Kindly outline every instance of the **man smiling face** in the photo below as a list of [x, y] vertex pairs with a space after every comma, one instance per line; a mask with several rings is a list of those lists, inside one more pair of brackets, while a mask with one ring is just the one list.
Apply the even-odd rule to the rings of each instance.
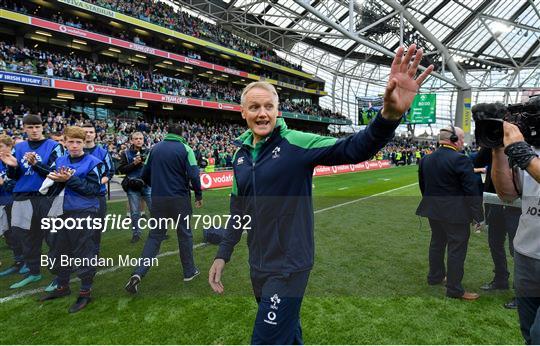
[[242, 116], [246, 121], [248, 126], [253, 133], [253, 145], [271, 133], [276, 125], [276, 119], [278, 115], [278, 96], [276, 92], [260, 86], [255, 86], [246, 91], [242, 98], [241, 110]]

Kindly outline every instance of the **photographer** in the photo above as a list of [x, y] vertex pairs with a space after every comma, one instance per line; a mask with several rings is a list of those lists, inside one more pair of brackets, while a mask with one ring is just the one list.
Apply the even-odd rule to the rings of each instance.
[[[540, 160], [538, 156], [540, 152], [540, 147], [534, 147], [526, 143], [523, 135], [517, 126], [505, 121], [503, 125], [504, 133], [504, 147], [493, 148], [493, 163], [491, 176], [497, 193], [502, 200], [511, 201], [521, 196], [522, 202], [522, 212], [514, 241], [515, 257], [515, 284], [521, 330], [527, 344], [540, 344], [540, 221], [539, 217], [540, 201]], [[514, 171], [515, 166], [519, 168], [518, 172]], [[533, 143], [538, 145], [537, 140]]]
[[135, 243], [140, 240], [142, 231], [139, 227], [138, 222], [141, 216], [140, 207], [141, 199], [144, 199], [149, 209], [151, 209], [151, 188], [145, 184], [142, 178], [142, 174], [143, 168], [148, 152], [147, 150], [143, 148], [144, 138], [142, 132], [133, 132], [130, 139], [131, 147], [123, 153], [118, 169], [121, 174], [127, 175], [122, 182], [122, 187], [127, 194], [129, 205], [133, 233], [131, 242]]

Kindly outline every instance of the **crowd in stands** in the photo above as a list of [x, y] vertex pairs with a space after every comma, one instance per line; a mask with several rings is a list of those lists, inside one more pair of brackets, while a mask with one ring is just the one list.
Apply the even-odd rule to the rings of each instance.
[[[239, 37], [226, 30], [219, 25], [213, 24], [193, 16], [183, 11], [177, 11], [171, 6], [163, 2], [156, 6], [156, 0], [143, 0], [134, 2], [130, 0], [87, 0], [87, 2], [156, 24], [191, 36], [216, 43], [264, 60], [302, 71], [301, 65], [293, 64], [278, 56], [274, 50], [260, 46]], [[53, 20], [61, 24], [76, 27], [82, 29], [94, 31], [94, 26], [90, 23], [86, 23], [77, 18], [65, 18], [60, 14], [56, 14]], [[29, 13], [28, 9], [32, 4], [26, 4], [22, 1], [0, 0], [0, 6], [22, 13]], [[136, 43], [144, 45], [146, 43], [138, 36], [133, 36], [129, 39]]]
[[[162, 119], [118, 119], [106, 121], [102, 120], [92, 120], [80, 113], [69, 113], [62, 109], [31, 109], [22, 104], [15, 107], [4, 106], [1, 111], [0, 120], [0, 132], [12, 136], [15, 140], [26, 139], [22, 127], [22, 117], [27, 114], [32, 113], [40, 115], [44, 122], [44, 133], [48, 135], [61, 133], [66, 126], [81, 126], [86, 123], [91, 122], [96, 128], [96, 142], [106, 147], [115, 161], [119, 162], [124, 151], [128, 148], [130, 136], [134, 131], [143, 133], [145, 140], [145, 147], [149, 148], [163, 139], [167, 132], [169, 124]], [[217, 168], [232, 167], [232, 158], [237, 146], [233, 144], [234, 139], [247, 129], [244, 124], [221, 122], [215, 122], [205, 119], [196, 121], [181, 119], [179, 123], [183, 130], [183, 136], [194, 151], [198, 163], [202, 168], [207, 165], [211, 156], [214, 160]], [[380, 160], [389, 160], [395, 165], [406, 165], [417, 164], [420, 158], [434, 151], [438, 147], [435, 141], [418, 140], [408, 137], [396, 137], [383, 148], [373, 159]], [[468, 145], [464, 151], [469, 155], [477, 149]], [[332, 135], [336, 137], [343, 137], [349, 135], [345, 133], [334, 134], [318, 133], [322, 135]]]
[[157, 73], [142, 70], [134, 66], [111, 63], [96, 63], [92, 60], [72, 55], [68, 56], [27, 48], [20, 49], [0, 41], [0, 70], [4, 70], [23, 73], [43, 75], [65, 79], [85, 81], [98, 84], [102, 84], [137, 90], [153, 91], [159, 93], [183, 96], [202, 99], [217, 100], [235, 103], [240, 103], [240, 90], [229, 85], [223, 85], [215, 83], [210, 83], [194, 79], [190, 80], [174, 78]]
[[192, 16], [185, 12], [181, 11], [177, 11], [171, 6], [163, 2], [156, 6], [156, 0], [141, 0], [137, 1], [119, 0], [88, 0], [88, 2], [150, 22], [157, 24], [188, 35], [206, 40], [222, 45], [258, 58], [296, 69], [301, 71], [301, 66], [293, 64], [281, 58], [272, 50], [255, 44], [239, 37], [224, 29], [220, 25], [212, 24]]
[[[430, 140], [420, 140], [409, 137], [396, 137], [383, 148], [381, 152], [383, 159], [391, 160], [394, 165], [406, 165], [417, 164], [421, 158], [433, 152], [437, 147], [437, 142]], [[478, 150], [475, 144], [471, 145], [464, 146], [464, 152], [467, 156], [471, 156], [471, 154]]]
[[347, 118], [338, 112], [332, 112], [331, 110], [322, 108], [317, 104], [313, 104], [303, 101], [297, 102], [293, 102], [287, 99], [280, 101], [280, 110], [288, 112], [306, 114], [336, 119], [345, 119]]
[[[113, 122], [111, 121], [91, 120], [80, 113], [69, 113], [62, 109], [31, 109], [23, 104], [14, 107], [4, 106], [1, 111], [0, 132], [8, 135], [16, 139], [26, 139], [26, 135], [22, 130], [22, 118], [26, 115], [32, 113], [40, 115], [44, 122], [44, 134], [49, 135], [61, 133], [66, 126], [80, 126], [91, 121], [96, 126], [96, 142], [106, 147], [115, 161], [120, 161], [121, 156], [128, 147], [130, 136], [133, 132], [143, 132], [145, 139], [145, 147], [149, 147], [165, 138], [169, 124], [160, 119], [154, 119], [150, 121], [142, 119], [117, 119]], [[216, 162], [216, 167], [230, 167], [232, 163], [232, 156], [235, 150], [234, 139], [246, 130], [245, 126], [230, 123], [212, 122], [204, 119], [200, 121], [181, 120], [180, 123], [183, 129], [183, 136], [194, 150], [199, 165], [204, 167], [207, 163], [207, 159], [211, 156]]]
[[[149, 71], [144, 71], [134, 66], [115, 63], [97, 63], [90, 59], [72, 55], [64, 55], [25, 47], [21, 49], [13, 45], [0, 41], [0, 70], [30, 74], [34, 74], [58, 78], [102, 84], [135, 90], [151, 91], [158, 93], [202, 99], [234, 103], [240, 103], [241, 89], [231, 83], [221, 84], [201, 80], [195, 77], [189, 77], [182, 79], [167, 76]], [[332, 112], [317, 105], [303, 102], [294, 103], [285, 99], [280, 105], [280, 110], [285, 111], [339, 119], [346, 119], [341, 114]]]
[[[145, 139], [145, 147], [149, 148], [163, 139], [167, 132], [169, 124], [160, 118], [148, 119], [121, 119], [117, 118], [113, 121], [93, 120], [80, 113], [70, 112], [60, 108], [48, 109], [31, 109], [25, 105], [21, 104], [13, 107], [5, 106], [1, 109], [0, 132], [11, 136], [15, 139], [25, 139], [26, 135], [22, 130], [22, 119], [24, 115], [32, 113], [40, 115], [44, 122], [44, 133], [48, 135], [61, 133], [65, 127], [74, 125], [79, 126], [89, 122], [93, 123], [96, 128], [96, 142], [106, 147], [115, 161], [119, 161], [123, 152], [128, 148], [130, 136], [133, 132], [143, 132]], [[183, 136], [194, 150], [199, 165], [203, 167], [207, 164], [209, 157], [213, 157], [217, 168], [231, 167], [232, 159], [236, 147], [233, 143], [234, 139], [247, 129], [245, 125], [225, 122], [211, 122], [205, 119], [197, 121], [183, 119], [179, 121], [183, 129]], [[347, 134], [339, 134], [338, 138]]]
[[[264, 77], [295, 85], [301, 87], [305, 87], [305, 80], [288, 75], [281, 74], [274, 70], [268, 69], [258, 69], [248, 65], [238, 66], [235, 60], [229, 60], [221, 59], [215, 56], [195, 51], [187, 49], [178, 44], [160, 40], [154, 40], [151, 43], [152, 48], [156, 48], [186, 56], [189, 58], [216, 64], [233, 69], [242, 71]], [[123, 40], [133, 42], [140, 45], [147, 45], [147, 43], [136, 33], [123, 29], [116, 28], [112, 29], [105, 26], [96, 27], [92, 22], [87, 22], [77, 17], [69, 17], [65, 14], [52, 13], [50, 16], [43, 14], [43, 16], [59, 24], [71, 26], [89, 31], [102, 33], [106, 35], [116, 37]], [[39, 15], [42, 8], [38, 8], [37, 15]]]
[[[198, 164], [203, 167], [207, 165], [209, 157], [213, 157], [216, 162], [216, 167], [232, 167], [232, 157], [236, 148], [233, 143], [234, 139], [246, 130], [245, 126], [229, 123], [215, 122], [211, 122], [205, 119], [198, 121], [193, 121], [182, 119], [179, 122], [183, 130], [183, 136], [194, 151]], [[160, 119], [155, 119], [150, 123], [141, 119], [135, 121], [129, 120], [118, 120], [111, 126], [114, 130], [114, 137], [109, 134], [102, 134], [103, 142], [110, 142], [110, 137], [114, 138], [114, 147], [109, 144], [113, 154], [113, 158], [118, 157], [126, 147], [130, 134], [134, 132], [142, 132], [145, 136], [145, 146], [150, 147], [163, 139], [167, 131], [169, 125]]]

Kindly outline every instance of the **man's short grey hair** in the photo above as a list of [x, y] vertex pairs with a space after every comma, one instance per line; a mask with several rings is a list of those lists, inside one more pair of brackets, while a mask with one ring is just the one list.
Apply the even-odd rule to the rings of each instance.
[[263, 82], [259, 81], [257, 82], [253, 82], [247, 85], [243, 90], [241, 96], [241, 105], [244, 105], [245, 101], [245, 95], [251, 90], [255, 88], [263, 89], [269, 91], [274, 96], [276, 104], [277, 103], [279, 102], [279, 98], [276, 90], [274, 86], [267, 82]]
[[[452, 126], [447, 126], [440, 130], [439, 137], [439, 141], [450, 141], [450, 138], [453, 134]], [[460, 133], [464, 132], [463, 131], [462, 129], [458, 127], [454, 127], [454, 131], [457, 136], [459, 137]]]
[[136, 136], [142, 136], [144, 140], [144, 136], [142, 132], [134, 132], [130, 135], [130, 139], [132, 139]]

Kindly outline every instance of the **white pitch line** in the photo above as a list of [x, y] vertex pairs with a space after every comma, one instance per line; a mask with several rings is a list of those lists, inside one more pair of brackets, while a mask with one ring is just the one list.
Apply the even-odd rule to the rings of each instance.
[[[207, 190], [203, 190], [203, 192], [217, 191], [218, 190], [232, 189], [231, 185], [226, 187], [214, 188]], [[119, 199], [111, 199], [106, 202], [108, 203], [126, 202], [129, 200], [126, 198], [123, 198]]]
[[[314, 215], [315, 214], [338, 208], [351, 204], [366, 200], [371, 198], [387, 194], [392, 192], [411, 187], [419, 183], [414, 183], [408, 185], [393, 189], [361, 198], [314, 211]], [[0, 299], [0, 304], [16, 299], [39, 293], [44, 291], [44, 287], [27, 290], [4, 297]], [[96, 272], [96, 276], [105, 274], [117, 271], [125, 267], [115, 266], [105, 269]], [[157, 255], [157, 258], [178, 254], [178, 250], [174, 251], [170, 251], [162, 253]], [[200, 243], [193, 246], [194, 249], [204, 246], [207, 243]], [[78, 280], [78, 278], [70, 279], [70, 282], [74, 282]]]
[[339, 191], [348, 189], [350, 187], [343, 187], [338, 189]]
[[[115, 266], [96, 272], [96, 276], [106, 274], [112, 272], [114, 272], [124, 267], [119, 266]], [[180, 252], [177, 250], [173, 251], [170, 251], [162, 253], [157, 255], [156, 258], [159, 258], [177, 254]], [[199, 243], [195, 245], [194, 244], [193, 249], [196, 249], [203, 246], [207, 244], [208, 243]], [[76, 278], [71, 281], [79, 280]]]
[[329, 207], [318, 210], [314, 212], [315, 214], [326, 211], [330, 210], [344, 206], [362, 201], [375, 197], [387, 194], [392, 192], [411, 187], [418, 184], [419, 183], [414, 183], [408, 185], [393, 189], [361, 198], [354, 200], [346, 202]]
[[[44, 291], [45, 287], [37, 288], [20, 292], [6, 297], [0, 298], [0, 304], [16, 299], [42, 292]], [[118, 266], [107, 268], [96, 272], [96, 276], [98, 276], [117, 271], [126, 267]], [[174, 251], [170, 251], [162, 253], [157, 255], [156, 258], [159, 258], [168, 256], [178, 254], [178, 250]], [[200, 243], [193, 246], [194, 249], [201, 247], [208, 243]], [[72, 283], [80, 280], [78, 278], [74, 278], [69, 281]]]

